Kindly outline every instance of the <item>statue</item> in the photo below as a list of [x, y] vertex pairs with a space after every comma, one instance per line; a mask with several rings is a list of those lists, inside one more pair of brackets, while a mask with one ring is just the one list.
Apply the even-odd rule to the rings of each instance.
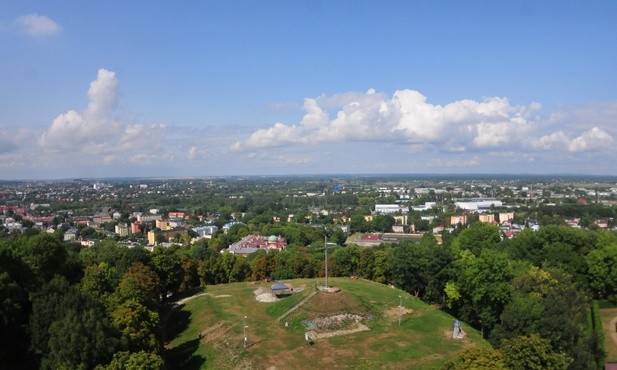
[[455, 319], [453, 323], [453, 339], [462, 339], [465, 337], [465, 333], [462, 329], [459, 320]]

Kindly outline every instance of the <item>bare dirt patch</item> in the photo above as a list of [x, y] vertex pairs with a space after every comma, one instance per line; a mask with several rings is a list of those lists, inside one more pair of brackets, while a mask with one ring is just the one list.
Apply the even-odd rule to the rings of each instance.
[[[615, 318], [611, 319], [608, 325], [608, 330], [605, 330], [610, 333], [610, 336], [612, 341], [616, 346], [617, 344], [617, 317], [613, 317]], [[611, 330], [612, 328], [616, 328], [616, 330]]]
[[617, 308], [606, 308], [600, 310], [600, 314], [603, 325], [605, 335], [606, 339], [604, 345], [607, 356], [606, 358], [607, 362], [617, 361], [617, 330], [616, 326], [617, 322]]
[[301, 292], [306, 289], [306, 284], [299, 285], [298, 287], [293, 287], [293, 285], [289, 284], [286, 285], [290, 286], [292, 293], [297, 293]]
[[231, 295], [227, 294], [223, 294], [221, 295], [216, 295], [215, 298], [224, 298], [231, 297]]
[[384, 312], [387, 317], [392, 318], [398, 318], [399, 315], [408, 315], [413, 313], [414, 311], [411, 309], [404, 307], [398, 307], [398, 306], [387, 310]]
[[271, 293], [263, 293], [258, 295], [254, 298], [259, 302], [264, 302], [266, 303], [275, 302], [279, 300], [280, 299], [273, 294]]
[[259, 302], [266, 302], [264, 303], [275, 302], [279, 300], [279, 299], [276, 295], [272, 293], [271, 289], [263, 287], [261, 287], [253, 291], [254, 295], [255, 293], [255, 299]]

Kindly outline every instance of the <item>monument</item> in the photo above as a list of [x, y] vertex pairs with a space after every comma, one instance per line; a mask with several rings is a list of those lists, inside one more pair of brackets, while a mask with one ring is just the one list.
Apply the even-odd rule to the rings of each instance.
[[453, 339], [462, 339], [464, 338], [466, 333], [462, 330], [459, 319], [458, 321], [456, 318], [453, 323]]

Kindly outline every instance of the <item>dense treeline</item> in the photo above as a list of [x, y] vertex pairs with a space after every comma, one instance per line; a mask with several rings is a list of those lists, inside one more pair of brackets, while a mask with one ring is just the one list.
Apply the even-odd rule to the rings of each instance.
[[[267, 279], [316, 278], [324, 275], [324, 232], [330, 232], [329, 238], [341, 244], [344, 239], [332, 229], [317, 228], [300, 224], [268, 224], [234, 227], [229, 233], [208, 241], [203, 240], [193, 245], [158, 248], [151, 253], [140, 247], [125, 248], [108, 239], [87, 250], [65, 243], [57, 236], [44, 233], [0, 241], [0, 340], [0, 362], [4, 368], [124, 369], [136, 364], [146, 369], [164, 368], [164, 352], [160, 334], [163, 303], [175, 293], [213, 284]], [[442, 245], [429, 233], [419, 241], [364, 249], [354, 245], [330, 249], [328, 256], [328, 272], [333, 276], [355, 276], [397, 286], [430, 303], [438, 304], [458, 318], [479, 329], [493, 345], [494, 350], [470, 350], [450, 365], [457, 368], [473, 367], [485, 362], [496, 368], [531, 368], [529, 356], [537, 359], [539, 368], [599, 369], [603, 359], [601, 332], [596, 331], [597, 313], [591, 314], [592, 298], [617, 304], [617, 236], [610, 232], [586, 231], [560, 226], [547, 226], [536, 232], [526, 230], [514, 239], [501, 241], [498, 228], [489, 224], [475, 223], [456, 235], [445, 235]], [[285, 236], [291, 243], [283, 252], [258, 251], [247, 258], [218, 252], [222, 244], [256, 231]]]

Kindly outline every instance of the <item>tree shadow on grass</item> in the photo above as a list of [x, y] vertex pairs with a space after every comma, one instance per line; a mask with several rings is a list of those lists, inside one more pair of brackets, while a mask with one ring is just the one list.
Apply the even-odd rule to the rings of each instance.
[[197, 370], [203, 367], [206, 361], [205, 357], [201, 355], [196, 355], [195, 353], [201, 344], [199, 337], [192, 340], [189, 340], [167, 351], [166, 356], [166, 360], [168, 368], [173, 369], [178, 369]]
[[177, 338], [188, 328], [191, 321], [191, 312], [187, 310], [182, 309], [180, 306], [178, 309], [171, 313], [167, 323], [166, 332], [166, 342], [168, 343]]

